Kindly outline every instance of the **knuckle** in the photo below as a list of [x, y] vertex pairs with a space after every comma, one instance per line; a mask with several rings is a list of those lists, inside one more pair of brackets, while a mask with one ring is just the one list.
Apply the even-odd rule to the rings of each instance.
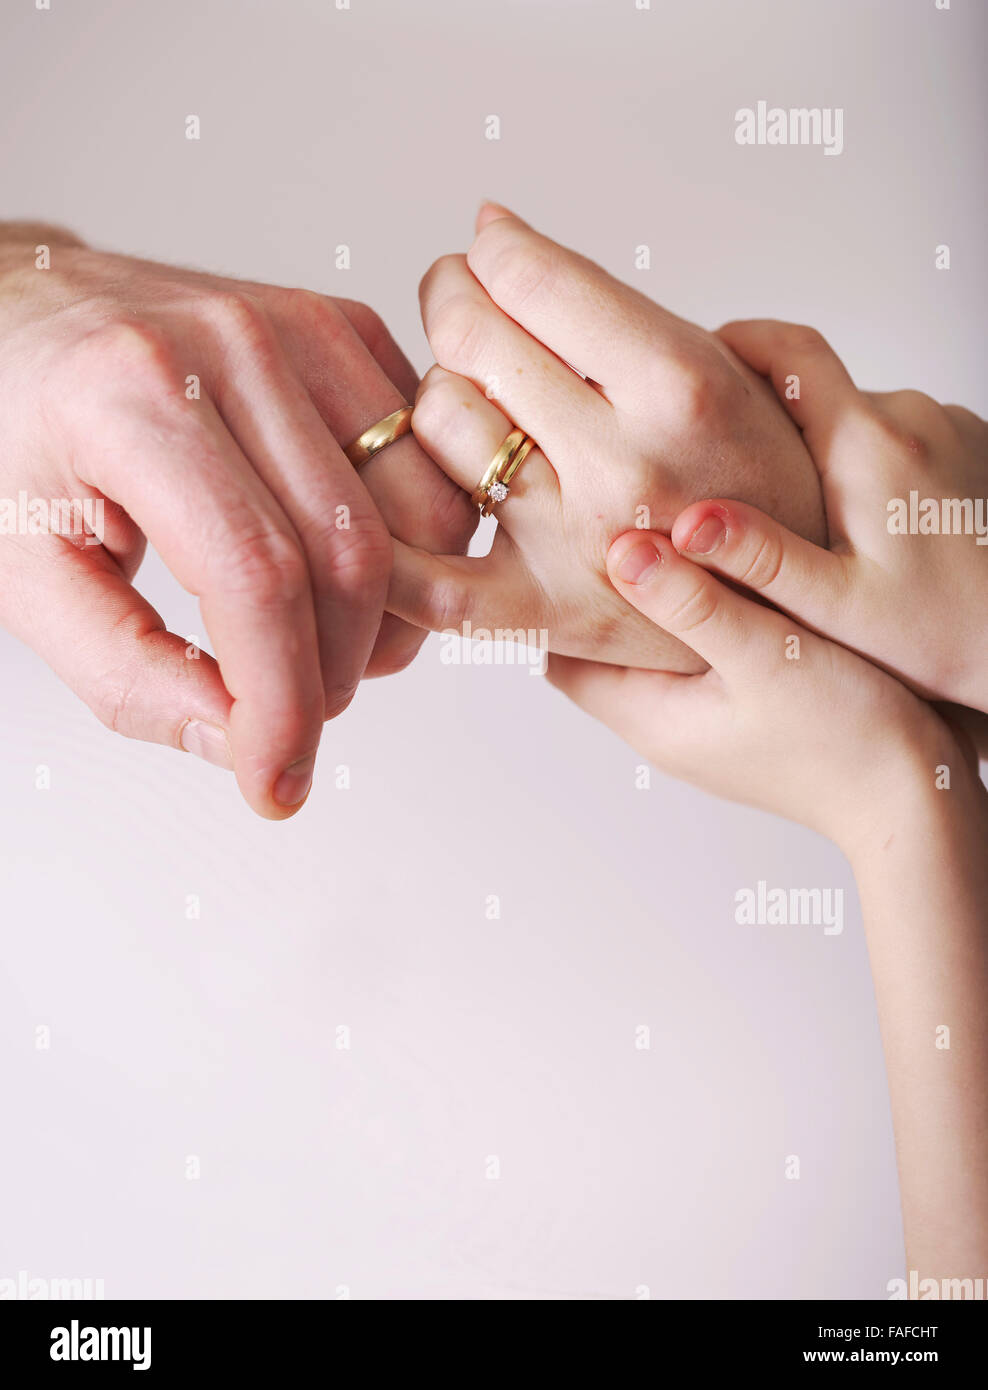
[[719, 606], [719, 595], [715, 586], [708, 582], [701, 582], [676, 602], [668, 618], [669, 628], [678, 633], [689, 633], [709, 623], [716, 616]]
[[472, 618], [472, 607], [469, 593], [464, 583], [453, 574], [446, 577], [434, 580], [429, 587], [420, 597], [418, 617], [422, 625], [434, 631], [462, 631], [466, 622]]
[[655, 390], [655, 398], [665, 402], [665, 409], [672, 421], [680, 430], [690, 431], [719, 413], [723, 398], [723, 386], [721, 364], [715, 363], [708, 365], [698, 358], [691, 357], [677, 363], [661, 356], [653, 359], [650, 365], [650, 377]]
[[180, 387], [180, 374], [173, 347], [163, 330], [150, 323], [113, 320], [94, 330], [84, 342], [97, 371], [136, 388], [142, 396], [152, 399], [169, 396]]
[[514, 308], [521, 307], [539, 295], [549, 293], [557, 276], [558, 256], [550, 246], [533, 245], [529, 236], [502, 219], [486, 227], [478, 239], [483, 249], [486, 236], [492, 244], [489, 266], [483, 277], [495, 300], [505, 299]]
[[939, 414], [941, 410], [940, 404], [927, 394], [921, 391], [913, 389], [904, 389], [890, 393], [891, 402], [904, 413], [910, 413], [915, 415], [926, 414]]
[[440, 257], [427, 269], [420, 282], [419, 290], [420, 298], [424, 298], [432, 288], [435, 282], [452, 275], [461, 275], [466, 264], [466, 258], [461, 254], [451, 253]]
[[323, 717], [324, 721], [332, 720], [344, 712], [352, 701], [357, 688], [351, 683], [331, 685], [324, 684], [324, 702]]
[[322, 551], [325, 558], [325, 581], [335, 592], [354, 597], [369, 596], [386, 586], [392, 563], [392, 543], [390, 534], [381, 520], [373, 516], [369, 516], [344, 530], [332, 530]]
[[391, 334], [381, 316], [369, 306], [359, 301], [345, 300], [340, 301], [341, 310], [373, 355], [377, 356], [377, 350], [391, 343]]
[[451, 480], [442, 475], [438, 482], [438, 488], [431, 511], [433, 534], [436, 549], [464, 553], [477, 528], [480, 510], [473, 504], [468, 494]]
[[430, 379], [420, 393], [414, 408], [413, 421], [416, 437], [430, 443], [434, 443], [448, 436], [451, 430], [456, 428], [465, 408], [465, 403], [462, 385], [454, 378], [441, 374]]
[[786, 348], [793, 351], [808, 352], [830, 351], [830, 345], [822, 333], [811, 325], [799, 324], [784, 324], [782, 331], [782, 335]]
[[480, 513], [466, 492], [437, 468], [428, 481], [423, 480], [422, 510], [396, 533], [401, 540], [434, 554], [464, 554], [476, 529]]
[[468, 368], [479, 359], [481, 344], [481, 329], [480, 316], [475, 300], [467, 294], [459, 293], [446, 300], [436, 311], [430, 326], [429, 339], [438, 363], [452, 370]]
[[146, 625], [139, 619], [129, 614], [114, 625], [112, 632], [113, 639], [133, 640], [135, 647], [135, 657], [113, 668], [100, 671], [93, 680], [86, 694], [86, 702], [102, 724], [111, 731], [127, 736], [134, 736], [139, 724], [138, 695], [140, 676], [137, 645], [146, 633]]
[[285, 291], [281, 302], [282, 313], [299, 331], [322, 339], [339, 337], [347, 332], [350, 327], [347, 316], [337, 302], [331, 298], [305, 288], [293, 288]]
[[125, 733], [129, 724], [128, 713], [132, 701], [133, 683], [123, 673], [118, 671], [100, 677], [88, 696], [87, 702], [100, 722], [108, 729], [117, 733]]
[[696, 363], [679, 374], [673, 397], [675, 412], [680, 421], [690, 426], [697, 424], [710, 414], [715, 404], [715, 393], [711, 379], [700, 370]]
[[309, 583], [308, 569], [300, 546], [292, 536], [271, 526], [249, 529], [216, 550], [215, 579], [217, 587], [236, 597], [246, 597], [255, 605], [262, 608], [274, 608], [291, 605], [305, 592]]
[[870, 398], [876, 409], [877, 424], [885, 441], [895, 449], [907, 453], [914, 462], [926, 462], [932, 454], [931, 442], [950, 421], [942, 406], [926, 394], [913, 390], [903, 390], [890, 393], [872, 393]]
[[761, 590], [769, 587], [778, 579], [783, 563], [783, 547], [778, 537], [770, 534], [763, 534], [755, 538], [753, 548], [749, 546], [747, 555], [742, 557], [742, 563], [737, 574], [738, 581], [745, 587]]
[[649, 344], [642, 352], [637, 364], [637, 371], [650, 403], [667, 400], [670, 394], [675, 391], [686, 368], [686, 362], [678, 363], [674, 355], [655, 344]]
[[[402, 533], [400, 538], [435, 552], [465, 549], [476, 528], [479, 515], [468, 494], [436, 464], [425, 458], [428, 471], [420, 483], [424, 489], [420, 511], [416, 513], [414, 532]], [[430, 380], [417, 399], [413, 420], [416, 440], [432, 453], [442, 441], [459, 438], [461, 431], [461, 419], [469, 403], [464, 392], [465, 382], [441, 373]]]
[[270, 341], [272, 333], [271, 321], [260, 299], [244, 289], [218, 291], [208, 296], [203, 311], [208, 321], [218, 330], [225, 342], [240, 348], [254, 348], [266, 346]]

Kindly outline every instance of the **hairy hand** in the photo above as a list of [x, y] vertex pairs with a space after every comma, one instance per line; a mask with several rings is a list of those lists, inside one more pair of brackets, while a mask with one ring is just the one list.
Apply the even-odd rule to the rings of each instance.
[[[362, 676], [398, 669], [412, 658], [424, 634], [382, 614], [393, 551], [389, 528], [417, 546], [464, 549], [476, 520], [469, 504], [409, 435], [369, 462], [359, 478], [339, 447], [415, 394], [415, 375], [375, 314], [362, 305], [301, 291], [233, 281], [95, 252], [44, 228], [15, 227], [0, 236], [0, 387], [6, 407], [0, 431], [0, 493], [104, 505], [101, 534], [5, 534], [0, 540], [0, 621], [41, 653], [108, 726], [130, 736], [185, 748], [236, 771], [242, 792], [255, 811], [275, 819], [292, 813], [307, 795], [323, 722], [345, 708]], [[181, 584], [201, 600], [204, 623], [218, 657], [194, 658], [132, 585], [148, 539]], [[50, 243], [50, 269], [36, 267], [36, 246]]]

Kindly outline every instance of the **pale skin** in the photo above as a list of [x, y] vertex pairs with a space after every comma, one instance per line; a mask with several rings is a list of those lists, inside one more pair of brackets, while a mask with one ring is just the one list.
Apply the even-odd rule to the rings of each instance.
[[[499, 526], [489, 560], [443, 560], [397, 549], [392, 588], [400, 611], [471, 618], [477, 627], [547, 626], [552, 649], [548, 678], [664, 770], [717, 794], [791, 817], [833, 839], [851, 860], [862, 902], [889, 1075], [909, 1267], [923, 1279], [983, 1278], [988, 1270], [988, 881], [988, 794], [979, 779], [974, 746], [953, 713], [958, 703], [984, 710], [988, 688], [988, 551], [971, 536], [892, 535], [887, 528], [887, 500], [917, 487], [925, 496], [985, 497], [986, 425], [971, 413], [913, 393], [861, 394], [819, 333], [792, 325], [756, 322], [721, 329], [722, 341], [777, 389], [820, 470], [831, 550], [806, 539], [734, 497], [711, 497], [662, 518], [658, 531], [611, 524], [625, 498], [648, 491], [649, 458], [662, 479], [660, 411], [646, 382], [665, 346], [642, 348], [642, 307], [596, 268], [549, 243], [500, 208], [487, 208], [467, 262], [440, 261], [423, 283], [423, 315], [440, 363], [468, 357], [470, 381], [437, 367], [424, 380], [416, 407], [415, 430], [454, 479], [470, 488], [514, 419], [544, 445], [497, 511]], [[528, 385], [495, 404], [478, 389], [503, 340], [522, 348]], [[443, 301], [474, 302], [480, 292], [489, 302], [447, 340], [441, 327]], [[666, 633], [690, 654], [674, 671], [648, 670]], [[594, 381], [587, 383], [518, 338], [519, 323]], [[743, 596], [716, 579], [714, 569], [787, 613]], [[626, 605], [615, 618], [598, 591], [598, 578]], [[606, 358], [628, 353], [607, 387]], [[919, 695], [954, 704], [949, 719]], [[589, 617], [582, 633], [571, 625], [583, 604]], [[792, 374], [800, 377], [799, 399], [784, 390]], [[604, 410], [585, 393], [606, 396]]]
[[632, 532], [616, 539], [606, 558], [614, 589], [641, 614], [690, 646], [711, 668], [699, 675], [667, 674], [552, 656], [548, 678], [662, 769], [719, 795], [756, 805], [802, 822], [834, 840], [848, 857], [857, 880], [873, 973], [891, 1095], [908, 1265], [922, 1279], [983, 1279], [988, 1269], [988, 1186], [984, 1162], [988, 1132], [988, 800], [969, 741], [924, 702], [875, 665], [722, 585], [657, 533]]
[[[478, 518], [464, 493], [411, 437], [396, 442], [355, 475], [340, 447], [416, 394], [417, 378], [381, 322], [366, 306], [303, 291], [238, 281], [90, 250], [69, 232], [43, 224], [0, 225], [0, 382], [6, 407], [0, 431], [0, 496], [105, 500], [106, 531], [99, 546], [66, 536], [4, 535], [0, 547], [0, 621], [37, 650], [112, 730], [187, 750], [234, 771], [246, 800], [260, 814], [276, 820], [295, 813], [307, 795], [323, 723], [346, 707], [361, 677], [399, 670], [413, 658], [428, 626], [444, 625], [459, 599], [424, 612], [399, 583], [384, 613], [394, 537], [399, 554], [462, 556]], [[522, 604], [503, 614], [506, 626], [551, 626], [569, 651], [595, 650], [613, 632], [612, 657], [695, 670], [692, 652], [641, 622], [633, 632], [603, 573], [606, 539], [646, 504], [661, 523], [709, 484], [726, 485], [815, 541], [825, 537], [818, 480], [805, 445], [764, 382], [714, 337], [636, 296], [639, 340], [661, 328], [662, 346], [643, 361], [637, 387], [662, 389], [661, 409], [615, 413], [626, 475], [591, 528], [594, 559], [578, 585], [567, 583], [562, 555], [553, 571], [528, 577]], [[148, 540], [183, 586], [198, 597], [215, 656], [191, 657], [186, 635], [170, 632], [133, 583]], [[605, 400], [526, 334], [535, 374], [566, 372], [590, 412]], [[426, 404], [418, 413], [419, 428], [436, 451], [442, 445]], [[579, 552], [584, 526], [571, 507], [566, 537]], [[457, 332], [448, 303], [438, 311], [437, 338]], [[533, 455], [520, 488], [547, 464]], [[447, 360], [464, 370], [460, 341]], [[457, 456], [460, 442], [452, 429], [446, 455]], [[655, 436], [663, 442], [661, 457], [648, 456]]]
[[684, 321], [492, 204], [479, 216], [477, 237], [467, 256], [445, 256], [427, 273], [420, 290], [423, 320], [437, 366], [427, 374], [417, 399], [412, 428], [425, 448], [462, 488], [471, 491], [514, 422], [538, 440], [498, 512], [501, 523], [489, 557], [436, 557], [397, 544], [388, 607], [413, 622], [436, 629], [472, 627], [547, 630], [552, 651], [672, 670], [702, 670], [694, 652], [629, 612], [607, 581], [605, 556], [615, 534], [639, 522], [666, 529], [686, 503], [724, 488], [777, 516], [795, 531], [820, 543], [827, 539], [818, 476], [798, 430], [780, 408], [770, 387], [714, 335]]
[[[857, 389], [837, 355], [819, 334], [802, 326], [771, 321], [726, 324], [719, 334], [754, 369], [772, 380], [781, 400], [802, 432], [820, 473], [830, 539], [829, 550], [813, 545], [764, 514], [733, 499], [712, 498], [685, 509], [670, 531], [673, 543], [698, 563], [751, 588], [808, 625], [876, 661], [926, 697], [988, 711], [988, 549], [971, 533], [908, 535], [889, 528], [889, 500], [909, 497], [971, 499], [988, 497], [988, 423], [956, 404], [944, 406], [919, 392], [867, 393]], [[801, 394], [793, 397], [785, 381], [797, 376]]]
[[[424, 627], [548, 628], [551, 680], [663, 768], [717, 793], [788, 815], [833, 838], [850, 858], [860, 887], [888, 1063], [910, 1267], [926, 1278], [980, 1278], [988, 1266], [988, 1197], [982, 1171], [988, 1128], [987, 804], [967, 737], [919, 695], [986, 709], [985, 549], [956, 536], [920, 551], [916, 537], [889, 537], [884, 502], [916, 485], [931, 495], [984, 495], [985, 424], [968, 412], [909, 394], [860, 394], [820, 336], [790, 325], [733, 324], [716, 336], [674, 317], [495, 206], [486, 207], [469, 257], [440, 261], [422, 284], [423, 315], [438, 363], [416, 396], [416, 442], [404, 439], [355, 476], [339, 446], [416, 393], [415, 373], [365, 306], [92, 252], [58, 229], [13, 223], [0, 231], [0, 376], [6, 402], [0, 492], [106, 499], [106, 534], [100, 546], [53, 536], [6, 536], [0, 549], [2, 621], [39, 651], [111, 728], [195, 752], [235, 771], [245, 798], [259, 814], [281, 819], [305, 801], [322, 724], [346, 706], [362, 676], [400, 669], [417, 651]], [[540, 441], [503, 505], [490, 558], [462, 557], [476, 518], [465, 496], [514, 422]], [[218, 658], [189, 659], [186, 639], [171, 632], [131, 584], [148, 539], [201, 606]], [[743, 597], [716, 579], [714, 569], [786, 610], [784, 614]], [[51, 270], [36, 269], [37, 246], [51, 248]], [[801, 376], [798, 401], [783, 390], [792, 373]], [[934, 1046], [941, 1027], [951, 1028], [951, 1048]]]
[[[340, 447], [414, 396], [417, 378], [379, 319], [365, 306], [304, 291], [236, 281], [90, 250], [61, 229], [29, 224], [0, 226], [0, 496], [106, 500], [103, 544], [86, 544], [84, 536], [5, 534], [0, 540], [0, 621], [39, 652], [109, 727], [126, 735], [182, 748], [235, 771], [241, 791], [255, 812], [276, 820], [295, 813], [308, 794], [323, 723], [345, 709], [362, 677], [402, 669], [416, 654], [424, 635], [385, 612], [393, 533], [426, 548], [464, 550], [477, 520], [468, 501], [408, 435], [356, 474]], [[132, 583], [149, 540], [184, 588], [199, 597], [205, 626], [217, 656], [191, 657], [185, 636], [172, 633]], [[48, 251], [49, 268], [39, 268], [39, 249]]]
[[[805, 326], [760, 321], [731, 324], [711, 335], [675, 317], [496, 205], [482, 208], [475, 242], [466, 257], [444, 257], [430, 269], [421, 286], [423, 321], [437, 360], [419, 389], [412, 426], [425, 447], [461, 486], [470, 491], [514, 422], [540, 441], [497, 510], [500, 525], [488, 558], [436, 557], [398, 546], [388, 606], [424, 626], [546, 629], [553, 652], [684, 672], [703, 669], [693, 652], [621, 609], [606, 579], [605, 553], [612, 538], [631, 524], [669, 532], [679, 512], [676, 543], [721, 520], [727, 540], [701, 560], [882, 664], [926, 696], [985, 710], [988, 693], [976, 633], [985, 631], [988, 548], [963, 535], [918, 538], [889, 534], [887, 501], [917, 488], [926, 496], [984, 497], [988, 491], [988, 425], [960, 406], [941, 406], [919, 392], [862, 393], [819, 333]], [[798, 453], [762, 401], [770, 387], [797, 427]], [[772, 517], [752, 505], [751, 489], [773, 489]], [[718, 473], [730, 482], [728, 497], [705, 487]], [[815, 482], [807, 487], [802, 464], [810, 456]]]

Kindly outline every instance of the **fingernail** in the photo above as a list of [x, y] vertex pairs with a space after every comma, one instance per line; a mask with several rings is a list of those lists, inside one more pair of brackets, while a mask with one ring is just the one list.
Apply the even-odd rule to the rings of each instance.
[[276, 781], [273, 792], [274, 798], [280, 805], [288, 807], [297, 805], [305, 799], [311, 787], [315, 758], [314, 754], [299, 760], [284, 771]]
[[180, 736], [180, 745], [184, 751], [191, 753], [212, 764], [230, 771], [235, 769], [226, 733], [222, 728], [200, 720], [188, 719], [182, 729]]
[[715, 515], [711, 515], [706, 518], [692, 534], [685, 548], [687, 552], [706, 555], [712, 553], [722, 542], [726, 533], [726, 528], [721, 518]]
[[644, 539], [635, 543], [623, 557], [616, 570], [616, 577], [629, 584], [641, 584], [661, 562], [661, 554], [653, 543]]

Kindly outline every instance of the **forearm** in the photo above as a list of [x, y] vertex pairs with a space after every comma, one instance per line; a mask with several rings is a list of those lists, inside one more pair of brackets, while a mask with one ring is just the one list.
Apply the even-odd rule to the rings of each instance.
[[908, 1265], [922, 1280], [988, 1277], [988, 854], [988, 794], [967, 767], [951, 766], [951, 789], [935, 788], [935, 761], [925, 759], [900, 788], [893, 813], [877, 832], [873, 844], [852, 857], [859, 886], [885, 1052], [896, 1142]]
[[36, 271], [53, 263], [51, 255], [43, 262], [39, 248], [47, 248], [49, 253], [55, 250], [84, 248], [85, 244], [70, 231], [50, 224], [26, 221], [0, 221], [0, 294], [8, 304], [21, 302], [26, 284], [36, 286], [41, 283], [33, 278]]

